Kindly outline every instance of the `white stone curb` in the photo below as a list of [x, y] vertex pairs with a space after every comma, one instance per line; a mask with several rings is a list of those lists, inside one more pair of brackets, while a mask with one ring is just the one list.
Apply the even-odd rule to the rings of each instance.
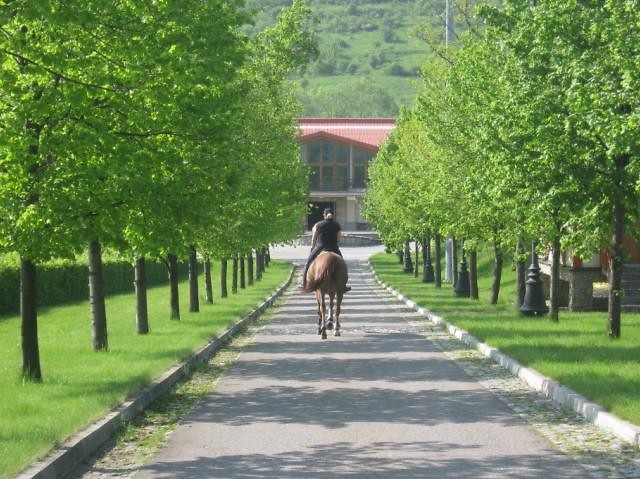
[[293, 266], [286, 281], [281, 285], [267, 298], [253, 310], [182, 363], [172, 367], [139, 392], [131, 399], [116, 407], [103, 418], [87, 427], [70, 438], [60, 447], [52, 452], [42, 460], [35, 463], [19, 474], [15, 479], [60, 479], [67, 475], [115, 434], [122, 426], [148, 407], [151, 402], [165, 394], [174, 385], [179, 381], [188, 376], [191, 369], [195, 363], [209, 359], [232, 337], [248, 323], [256, 320], [281, 295], [291, 282], [297, 266]]
[[619, 438], [640, 448], [640, 427], [619, 418], [608, 412], [602, 407], [546, 376], [531, 368], [523, 366], [520, 363], [487, 344], [483, 343], [473, 336], [426, 309], [418, 305], [381, 281], [370, 261], [369, 264], [377, 282], [391, 294], [402, 301], [408, 306], [427, 318], [436, 325], [446, 330], [453, 336], [479, 351], [485, 356], [493, 360], [521, 379], [531, 387], [551, 399], [559, 406], [573, 410], [600, 428], [610, 432]]

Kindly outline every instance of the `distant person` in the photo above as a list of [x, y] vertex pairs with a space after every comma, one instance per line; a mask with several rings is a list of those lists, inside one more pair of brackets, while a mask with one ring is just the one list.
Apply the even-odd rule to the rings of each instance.
[[[302, 279], [302, 288], [306, 288], [306, 279], [308, 268], [316, 257], [323, 251], [333, 252], [343, 257], [338, 245], [341, 238], [341, 229], [340, 224], [333, 220], [334, 216], [331, 208], [325, 208], [323, 214], [323, 220], [316, 223], [312, 228], [311, 251], [306, 263]], [[350, 291], [351, 287], [347, 286], [345, 292]]]

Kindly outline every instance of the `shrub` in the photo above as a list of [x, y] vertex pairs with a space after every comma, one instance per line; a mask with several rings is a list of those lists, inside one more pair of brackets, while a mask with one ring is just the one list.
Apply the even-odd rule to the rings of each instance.
[[[76, 261], [66, 260], [58, 260], [38, 265], [36, 274], [38, 303], [38, 307], [55, 305], [71, 301], [83, 300], [88, 298], [88, 266], [86, 258], [80, 258]], [[0, 259], [0, 315], [17, 314], [20, 310], [20, 283], [19, 260], [16, 255], [3, 255]], [[126, 261], [105, 255], [103, 268], [105, 295], [134, 291], [133, 265]], [[168, 282], [165, 264], [154, 261], [147, 261], [146, 273], [148, 286], [154, 286]], [[181, 275], [186, 271], [186, 265], [181, 265]]]

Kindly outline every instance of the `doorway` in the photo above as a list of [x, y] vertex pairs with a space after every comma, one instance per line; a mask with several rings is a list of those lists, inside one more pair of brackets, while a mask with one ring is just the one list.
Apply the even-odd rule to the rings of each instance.
[[323, 219], [323, 212], [325, 208], [331, 208], [334, 213], [334, 220], [336, 215], [335, 206], [335, 202], [310, 202], [310, 210], [308, 216], [308, 230], [311, 230], [315, 224]]

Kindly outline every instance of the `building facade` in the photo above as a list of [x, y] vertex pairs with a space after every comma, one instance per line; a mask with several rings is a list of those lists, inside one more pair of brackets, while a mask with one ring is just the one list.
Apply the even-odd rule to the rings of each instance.
[[308, 230], [321, 219], [324, 208], [330, 207], [334, 210], [335, 218], [345, 231], [366, 231], [370, 228], [361, 214], [360, 207], [368, 179], [368, 167], [371, 160], [377, 153], [379, 148], [395, 125], [395, 120], [386, 118], [301, 118], [299, 122], [301, 150], [301, 160], [310, 167], [310, 211], [305, 219], [305, 225]]

